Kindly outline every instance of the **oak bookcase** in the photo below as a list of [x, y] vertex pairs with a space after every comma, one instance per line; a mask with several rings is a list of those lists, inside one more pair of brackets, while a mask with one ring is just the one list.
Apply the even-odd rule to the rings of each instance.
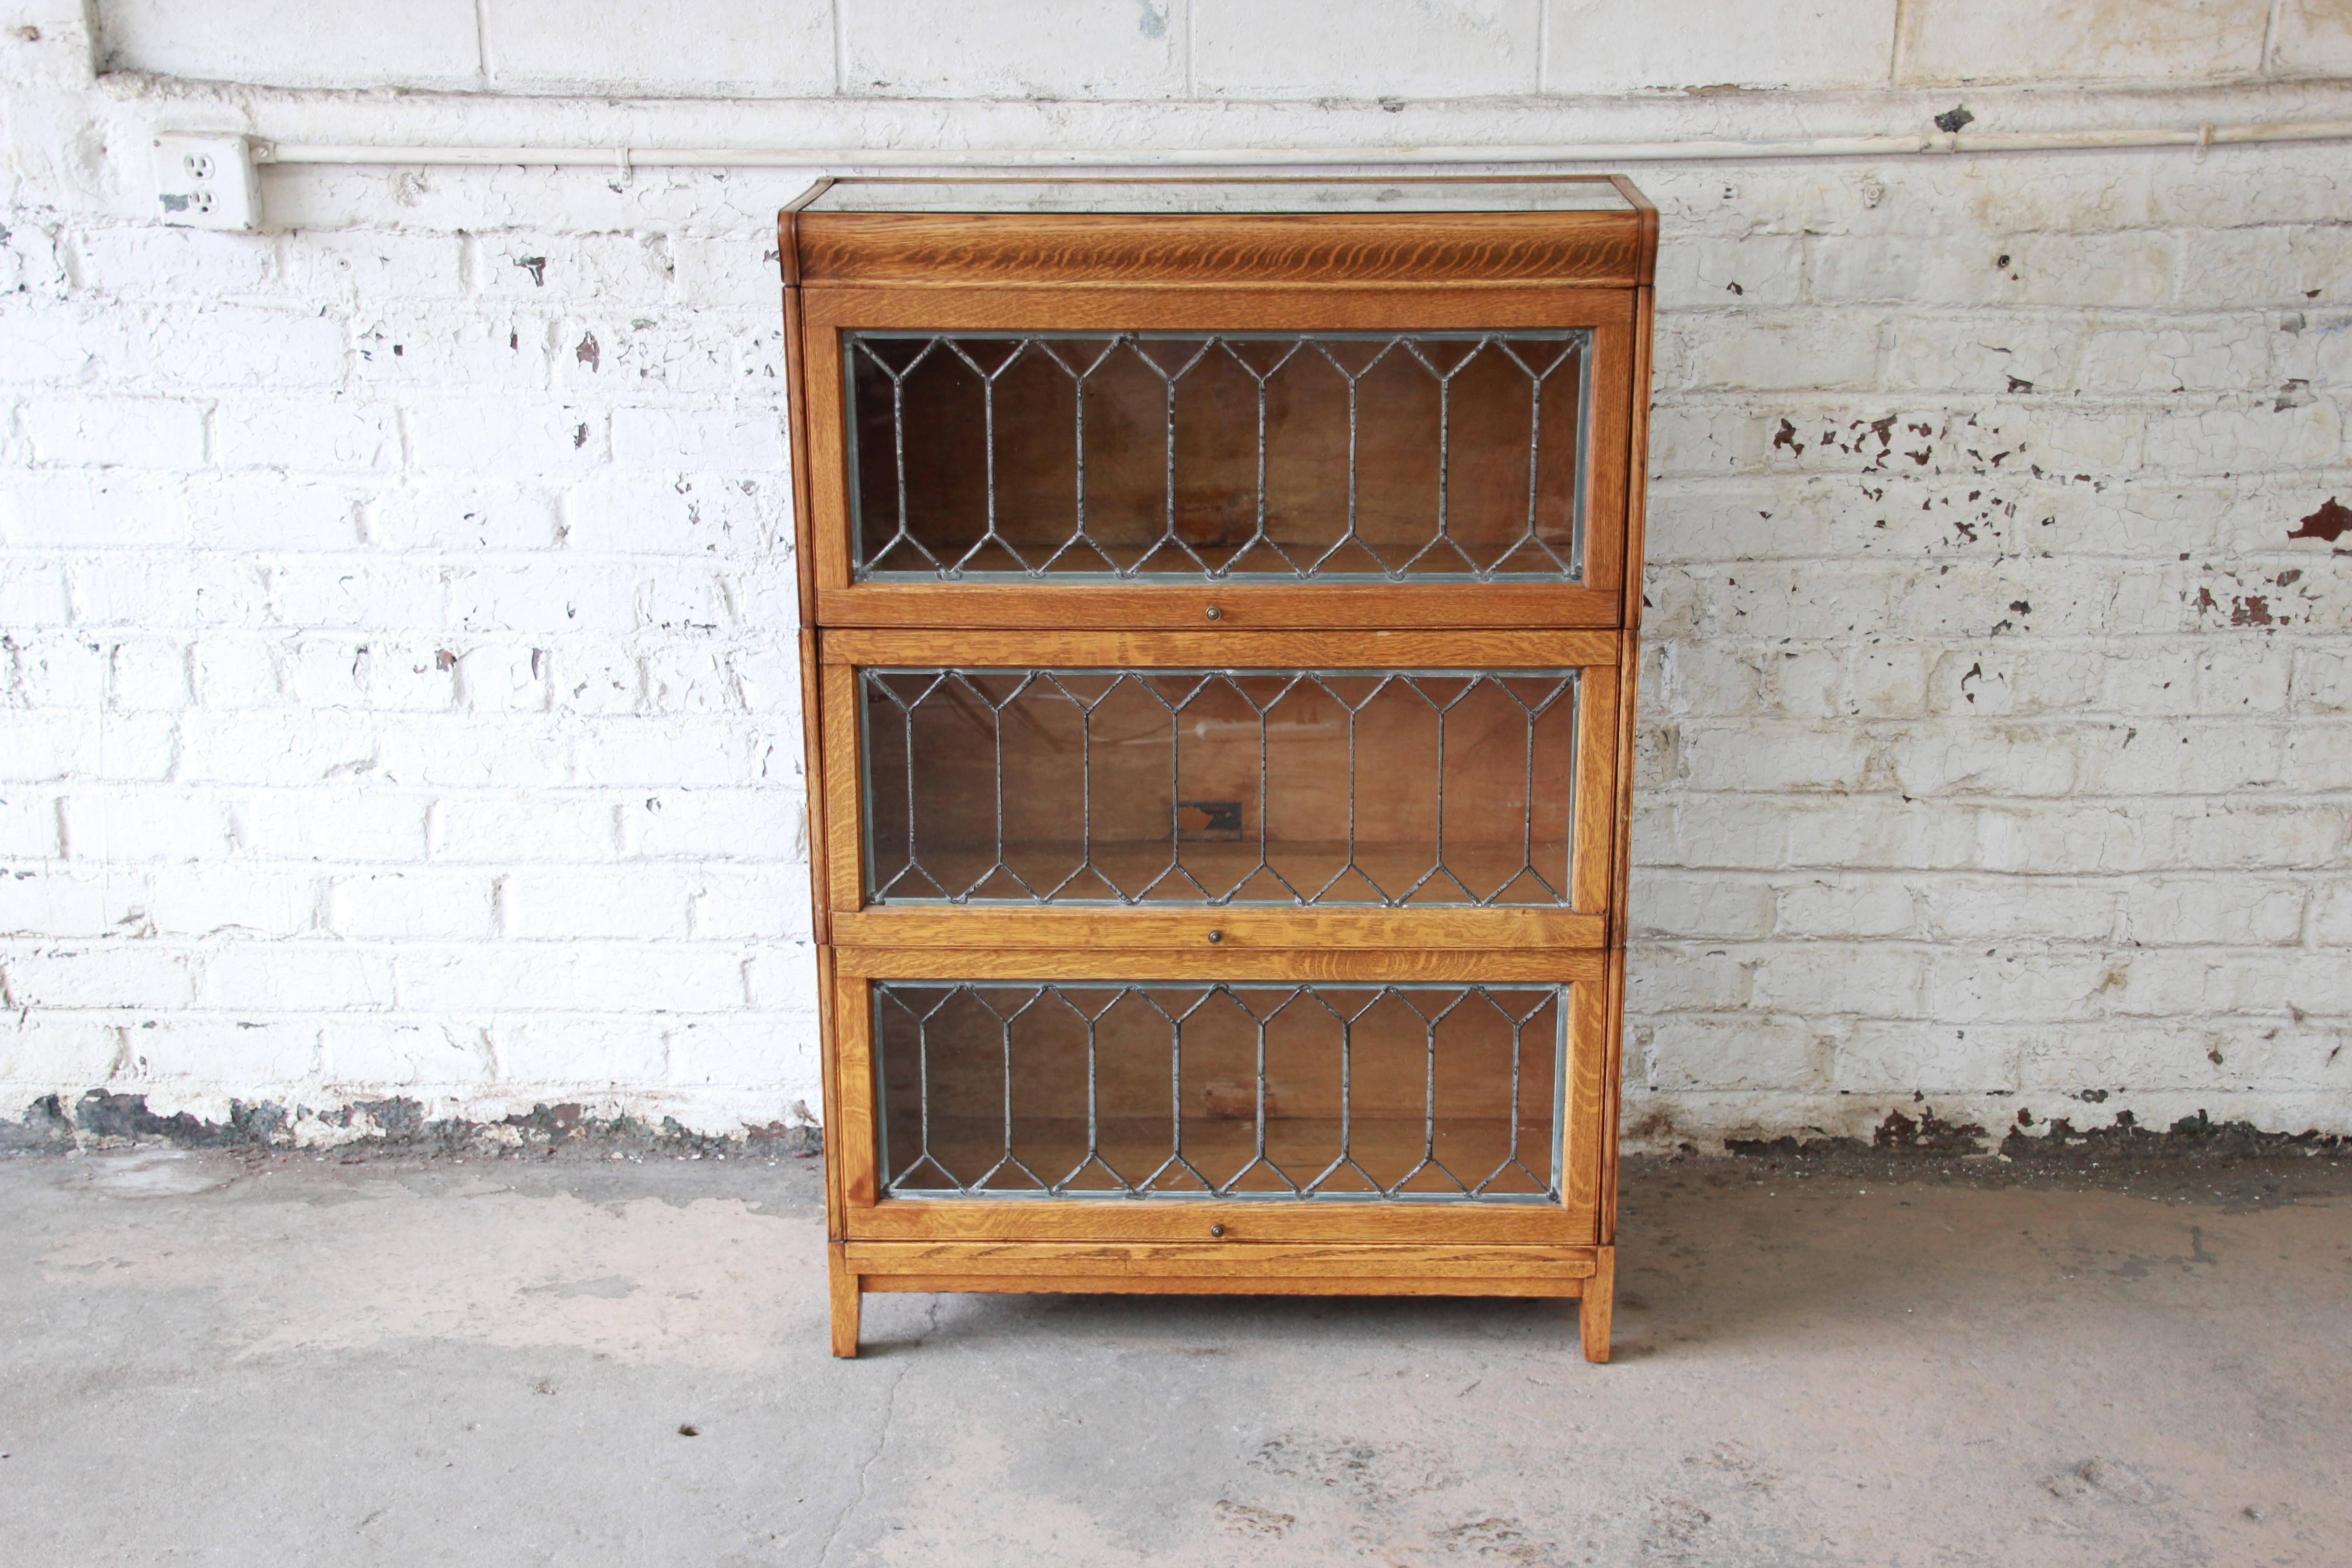
[[1607, 1359], [1612, 1299], [1625, 894], [1655, 210], [1622, 178], [1381, 180], [857, 180], [822, 184], [782, 215], [816, 947], [822, 998], [833, 1349], [854, 1356], [865, 1290], [1504, 1295], [1580, 1298], [1585, 1354]]

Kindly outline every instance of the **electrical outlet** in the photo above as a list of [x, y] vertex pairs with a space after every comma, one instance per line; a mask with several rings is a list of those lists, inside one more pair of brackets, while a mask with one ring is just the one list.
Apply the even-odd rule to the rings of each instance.
[[161, 219], [166, 224], [230, 231], [253, 231], [259, 227], [260, 205], [257, 172], [248, 139], [241, 134], [163, 132], [154, 137], [156, 190]]

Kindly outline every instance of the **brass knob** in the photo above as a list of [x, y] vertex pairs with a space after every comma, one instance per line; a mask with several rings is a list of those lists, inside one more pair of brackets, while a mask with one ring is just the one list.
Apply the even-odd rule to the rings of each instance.
[[1210, 1233], [1213, 1237], [1222, 1237], [1225, 1233], [1225, 1226], [1221, 1224], [1213, 1224], [1210, 1227]]
[[1213, 944], [1221, 943], [1223, 939], [1223, 934], [1222, 931], [1213, 929], [1207, 932], [1207, 941]]
[[1206, 618], [1211, 621], [1217, 621], [1222, 619], [1223, 612], [1221, 607], [1212, 605], [1208, 607], [1205, 612]]

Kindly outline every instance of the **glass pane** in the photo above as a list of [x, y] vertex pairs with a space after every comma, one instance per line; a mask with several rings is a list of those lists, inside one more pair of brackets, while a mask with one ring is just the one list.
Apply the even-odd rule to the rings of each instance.
[[1010, 338], [856, 331], [844, 338], [852, 407], [856, 574], [866, 581], [1567, 581], [1580, 578], [1588, 331], [1547, 332], [1383, 334], [1033, 334]]
[[874, 903], [1003, 901], [1033, 903], [1566, 906], [1570, 900], [1577, 671], [863, 669], [868, 897]]
[[1361, 212], [1365, 213], [1579, 211], [1629, 213], [1635, 209], [1602, 177], [1514, 179], [1289, 179], [1103, 180], [1021, 179], [939, 180], [878, 178], [837, 182], [807, 205], [810, 212], [982, 213], [1115, 213], [1167, 214]]
[[1567, 988], [1464, 985], [966, 984], [884, 982], [874, 988], [886, 1193], [896, 1195], [1340, 1198], [1355, 1200], [1557, 1201]]

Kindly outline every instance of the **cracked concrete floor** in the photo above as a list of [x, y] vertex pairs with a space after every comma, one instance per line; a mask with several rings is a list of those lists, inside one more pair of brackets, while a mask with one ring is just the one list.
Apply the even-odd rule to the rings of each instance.
[[13, 1565], [121, 1563], [1021, 1564], [1441, 1563], [1902, 1564], [2339, 1564], [2351, 1560], [2352, 1207], [2344, 1184], [2281, 1200], [2179, 1180], [2121, 1191], [1882, 1180], [1735, 1162], [1629, 1163], [1618, 1362], [1599, 1369], [1580, 1361], [1572, 1308], [1528, 1302], [870, 1297], [863, 1360], [828, 1358], [815, 1162], [339, 1162], [153, 1151], [0, 1161], [0, 1560]]

